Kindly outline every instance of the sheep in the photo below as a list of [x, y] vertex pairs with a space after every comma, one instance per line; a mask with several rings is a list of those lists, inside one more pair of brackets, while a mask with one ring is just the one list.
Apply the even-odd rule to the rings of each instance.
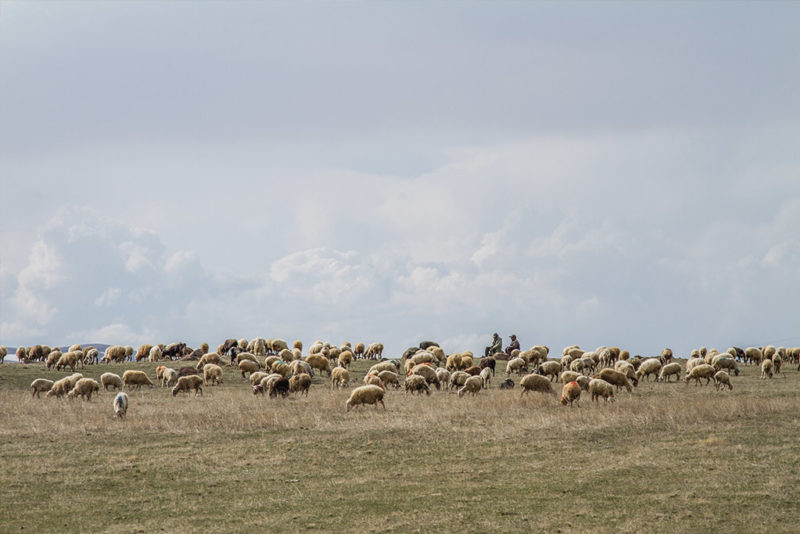
[[528, 372], [528, 368], [526, 363], [524, 359], [518, 357], [508, 361], [506, 369], [506, 375], [509, 376], [513, 372], [519, 375], [521, 375]]
[[202, 371], [198, 370], [193, 367], [184, 366], [184, 367], [179, 368], [177, 376], [179, 378], [185, 376], [198, 375], [202, 375]]
[[108, 391], [109, 387], [113, 387], [118, 390], [121, 390], [123, 386], [122, 380], [120, 376], [114, 373], [107, 372], [102, 374], [100, 378], [100, 382], [105, 390]]
[[718, 371], [714, 374], [713, 378], [715, 385], [715, 389], [718, 390], [722, 386], [727, 385], [730, 390], [734, 389], [730, 380], [730, 375], [725, 371]]
[[55, 365], [62, 355], [62, 352], [56, 348], [50, 352], [46, 359], [45, 365], [48, 370]]
[[342, 367], [337, 367], [332, 370], [331, 376], [331, 389], [337, 388], [343, 388], [349, 386], [350, 377], [350, 373], [346, 368]]
[[480, 376], [470, 376], [465, 382], [463, 386], [458, 390], [458, 396], [462, 397], [466, 391], [474, 396], [478, 394], [482, 388], [483, 381]]
[[234, 361], [237, 366], [241, 361], [248, 360], [254, 362], [259, 365], [260, 365], [255, 355], [251, 353], [247, 352], [242, 352], [237, 354]]
[[581, 375], [575, 380], [583, 390], [588, 392], [589, 390], [589, 386], [591, 379], [590, 377], [583, 375]]
[[513, 389], [515, 385], [515, 384], [512, 379], [508, 378], [499, 384], [499, 389]]
[[[400, 389], [400, 384], [399, 375], [391, 371], [382, 371], [376, 375], [380, 378], [384, 385], [388, 385], [390, 384], [395, 386], [395, 389]], [[438, 378], [438, 372], [437, 375]]]
[[289, 378], [290, 392], [295, 392], [307, 395], [311, 384], [311, 376], [305, 373], [295, 374]]
[[162, 358], [162, 348], [157, 345], [151, 348], [148, 358], [149, 362], [159, 362]]
[[441, 367], [435, 369], [436, 374], [439, 381], [440, 385], [448, 385], [450, 382], [451, 372], [446, 369]]
[[456, 371], [451, 374], [449, 384], [449, 389], [453, 390], [452, 389], [456, 387], [461, 387], [466, 381], [470, 376], [463, 371]]
[[272, 383], [269, 392], [269, 397], [275, 397], [279, 395], [283, 398], [288, 397], [290, 389], [289, 379], [285, 377], [281, 376]]
[[191, 375], [187, 376], [183, 376], [178, 379], [172, 390], [173, 397], [177, 396], [178, 392], [184, 391], [188, 392], [191, 390], [195, 390], [195, 396], [203, 393], [202, 390], [203, 378], [197, 375]]
[[66, 396], [69, 398], [76, 398], [79, 394], [82, 398], [86, 398], [87, 401], [91, 401], [92, 393], [96, 391], [99, 392], [100, 388], [100, 384], [95, 380], [91, 378], [80, 378]]
[[269, 393], [273, 385], [278, 379], [283, 378], [281, 375], [275, 373], [271, 373], [261, 379], [261, 381], [253, 386], [253, 395]]
[[174, 385], [177, 381], [179, 377], [178, 373], [175, 369], [167, 368], [164, 371], [160, 382], [162, 387], [169, 387]]
[[143, 344], [138, 347], [135, 356], [135, 362], [139, 362], [148, 358], [151, 351], [154, 345], [147, 344]]
[[371, 359], [378, 359], [382, 357], [382, 353], [384, 348], [383, 344], [379, 343], [371, 343], [366, 349], [365, 353], [365, 357]]
[[660, 356], [660, 360], [662, 363], [662, 365], [666, 365], [673, 361], [673, 351], [669, 348], [664, 348]]
[[472, 353], [466, 352], [464, 353], [460, 353], [452, 354], [447, 357], [445, 368], [451, 371], [468, 369], [466, 368], [472, 367], [473, 361]]
[[353, 350], [353, 353], [356, 358], [364, 358], [365, 350], [365, 344], [361, 342], [355, 344], [355, 346]]
[[247, 351], [259, 356], [266, 356], [268, 352], [267, 341], [263, 338], [259, 337], [250, 341], [247, 347]]
[[407, 377], [404, 385], [406, 393], [411, 392], [412, 394], [415, 392], [419, 394], [424, 392], [429, 396], [431, 392], [430, 389], [425, 378], [419, 375], [413, 375], [413, 374]]
[[550, 379], [538, 374], [532, 373], [524, 376], [520, 381], [520, 385], [522, 389], [520, 397], [529, 391], [532, 391], [556, 395], [556, 393], [553, 389]]
[[204, 383], [208, 384], [210, 381], [212, 386], [223, 383], [223, 375], [222, 368], [218, 365], [211, 363], [207, 363], [203, 368], [203, 373]]
[[437, 375], [435, 371], [431, 365], [427, 364], [418, 364], [411, 369], [411, 374], [416, 374], [424, 377], [429, 385], [434, 385], [438, 391], [441, 386]]
[[756, 365], [760, 365], [763, 358], [763, 354], [760, 348], [754, 347], [747, 347], [745, 350], [745, 364], [751, 363], [755, 363]]
[[408, 361], [411, 361], [414, 365], [422, 363], [429, 363], [434, 364], [438, 363], [438, 359], [431, 353], [427, 351], [420, 350], [408, 359]]
[[118, 392], [113, 401], [113, 406], [115, 413], [115, 417], [120, 419], [124, 418], [127, 412], [128, 407], [129, 403], [129, 398], [126, 392]]
[[376, 375], [366, 375], [364, 378], [364, 383], [367, 385], [374, 385], [381, 388], [381, 389], [385, 390], [385, 386], [380, 378]]
[[770, 378], [770, 380], [773, 376], [774, 365], [772, 360], [768, 359], [764, 359], [761, 365], [761, 379]]
[[398, 372], [399, 368], [394, 362], [390, 361], [384, 361], [375, 364], [370, 367], [367, 374], [377, 374], [382, 371], [387, 370], [394, 372]]
[[203, 355], [198, 362], [195, 369], [203, 370], [206, 364], [212, 364], [219, 365], [220, 361], [220, 356], [216, 353], [209, 353]]
[[128, 370], [123, 373], [122, 380], [123, 384], [131, 388], [135, 386], [138, 390], [142, 385], [147, 385], [152, 388], [153, 384], [145, 372], [137, 370]]
[[270, 352], [276, 354], [280, 353], [283, 349], [288, 349], [288, 344], [285, 340], [281, 339], [270, 339], [267, 343]]
[[279, 374], [284, 377], [288, 378], [292, 373], [290, 365], [281, 360], [277, 360], [271, 364], [270, 368], [270, 372]]
[[303, 347], [303, 345], [302, 341], [298, 340], [295, 340], [292, 345], [292, 349], [296, 349], [302, 351]]
[[245, 359], [238, 363], [238, 368], [241, 372], [243, 380], [246, 378], [246, 373], [252, 373], [257, 372], [260, 368], [259, 364], [250, 360]]
[[581, 388], [579, 384], [575, 381], [571, 381], [563, 385], [561, 397], [560, 401], [562, 405], [566, 406], [568, 403], [571, 408], [574, 403], [578, 403], [581, 393]]
[[270, 374], [270, 373], [265, 372], [261, 371], [250, 373], [249, 380], [252, 386], [254, 386], [259, 383], [260, 383], [262, 379]]
[[589, 392], [591, 395], [591, 400], [596, 401], [601, 395], [607, 403], [609, 397], [613, 403], [614, 399], [614, 387], [603, 379], [595, 378], [590, 380], [589, 385]]
[[658, 379], [659, 373], [662, 367], [662, 364], [659, 358], [649, 358], [642, 362], [637, 371], [637, 379], [641, 380], [642, 378], [646, 377], [648, 382], [651, 375], [655, 376], [656, 380]]
[[66, 395], [72, 388], [77, 380], [71, 381], [70, 377], [65, 377], [61, 379], [54, 382], [52, 386], [47, 392], [46, 397], [54, 396], [57, 398], [61, 398], [61, 396]]
[[669, 382], [671, 376], [675, 376], [678, 383], [680, 380], [680, 376], [682, 372], [682, 368], [680, 364], [676, 362], [672, 362], [663, 366], [657, 378], [656, 382]]
[[386, 409], [383, 399], [385, 393], [383, 389], [377, 386], [371, 385], [366, 385], [354, 389], [345, 404], [347, 413], [354, 407], [359, 405], [370, 404], [377, 405], [379, 403]]
[[320, 355], [310, 355], [306, 357], [306, 361], [312, 369], [316, 369], [320, 371], [320, 373], [323, 371], [327, 372], [328, 376], [331, 376], [331, 370], [329, 361], [327, 357]]
[[576, 381], [579, 376], [583, 376], [579, 373], [574, 371], [563, 371], [560, 375], [559, 379], [562, 384], [566, 384], [570, 382]]
[[27, 363], [27, 350], [25, 347], [19, 346], [21, 347], [17, 347], [16, 353], [16, 357], [19, 363]]
[[310, 377], [313, 373], [313, 371], [308, 363], [302, 360], [294, 360], [289, 364], [291, 375], [308, 374]]
[[732, 370], [737, 377], [739, 374], [739, 370], [738, 365], [736, 361], [733, 357], [729, 357], [725, 355], [717, 355], [712, 361], [712, 365], [715, 371], [726, 369]]
[[690, 380], [694, 379], [696, 381], [696, 385], [700, 385], [700, 380], [703, 378], [707, 379], [705, 385], [708, 385], [712, 378], [714, 374], [714, 370], [712, 366], [707, 364], [703, 363], [692, 368], [691, 371], [687, 372], [685, 379], [686, 384], [688, 384]]
[[553, 381], [557, 380], [562, 370], [561, 362], [555, 361], [546, 361], [541, 363], [539, 367], [539, 374], [546, 376], [551, 376], [551, 380]]
[[99, 364], [99, 352], [95, 347], [90, 347], [86, 349], [85, 348], [83, 360], [85, 364]]
[[763, 358], [772, 360], [777, 351], [776, 347], [772, 345], [768, 345], [762, 348], [762, 350]]
[[82, 356], [83, 356], [82, 352], [78, 351], [73, 351], [62, 354], [58, 360], [55, 366], [56, 371], [60, 370], [63, 367], [70, 367], [73, 372], [75, 371], [75, 366], [79, 363], [83, 364]]
[[54, 381], [46, 379], [41, 378], [34, 380], [31, 384], [31, 397], [35, 396], [40, 399], [40, 392], [44, 392], [46, 393], [50, 391], [54, 385]]
[[0, 364], [4, 363], [4, 359], [7, 355], [8, 354], [8, 350], [6, 346], [0, 345]]
[[349, 351], [344, 351], [339, 354], [337, 358], [337, 362], [339, 366], [347, 369], [351, 365], [353, 357], [353, 353]]
[[[781, 369], [783, 360], [779, 353], [776, 353], [773, 357], [772, 361], [773, 361], [774, 374], [776, 375], [781, 374]], [[784, 378], [786, 378], [786, 374], [783, 374]]]
[[486, 357], [481, 359], [479, 365], [481, 369], [489, 368], [493, 377], [495, 375], [496, 365], [496, 359], [493, 357]]
[[479, 377], [481, 377], [483, 384], [483, 388], [488, 388], [492, 376], [492, 372], [491, 368], [487, 367], [480, 371]]
[[601, 379], [615, 386], [616, 386], [618, 392], [623, 386], [631, 394], [633, 387], [625, 374], [621, 372], [611, 369], [602, 369], [598, 374], [592, 377]]
[[119, 363], [124, 362], [127, 356], [126, 349], [125, 347], [118, 345], [113, 345], [106, 348], [104, 355], [101, 361], [107, 364], [113, 362], [117, 362]]

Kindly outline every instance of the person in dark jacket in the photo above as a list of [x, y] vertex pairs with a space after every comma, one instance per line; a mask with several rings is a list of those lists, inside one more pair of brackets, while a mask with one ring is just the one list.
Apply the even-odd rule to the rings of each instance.
[[494, 332], [492, 341], [490, 346], [485, 347], [485, 351], [484, 358], [490, 355], [498, 352], [502, 352], [502, 340], [498, 334]]
[[516, 337], [516, 335], [511, 335], [510, 338], [512, 340], [510, 344], [506, 347], [505, 352], [509, 357], [510, 357], [513, 350], [519, 350], [520, 348], [520, 344]]

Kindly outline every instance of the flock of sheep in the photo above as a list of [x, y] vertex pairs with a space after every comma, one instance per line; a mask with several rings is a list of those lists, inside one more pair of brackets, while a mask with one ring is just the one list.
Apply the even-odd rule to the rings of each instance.
[[[76, 372], [76, 367], [109, 362], [181, 360], [189, 364], [178, 369], [158, 365], [155, 380], [163, 387], [172, 387], [173, 397], [184, 391], [202, 395], [203, 386], [222, 384], [224, 366], [234, 366], [250, 384], [253, 394], [286, 397], [291, 394], [308, 395], [314, 374], [329, 376], [331, 388], [347, 388], [351, 381], [349, 367], [356, 357], [380, 360], [371, 367], [364, 378], [365, 385], [354, 388], [345, 404], [346, 411], [364, 404], [382, 405], [387, 387], [402, 388], [409, 394], [431, 394], [432, 389], [456, 391], [458, 396], [476, 395], [494, 380], [497, 360], [507, 358], [501, 353], [476, 360], [470, 351], [447, 355], [436, 342], [426, 341], [406, 350], [400, 359], [382, 360], [383, 345], [379, 343], [351, 345], [348, 341], [339, 346], [316, 341], [303, 356], [303, 342], [295, 341], [290, 348], [285, 340], [257, 338], [252, 340], [227, 339], [211, 353], [207, 344], [193, 350], [182, 343], [163, 345], [142, 345], [136, 351], [130, 346], [109, 346], [101, 359], [97, 348], [73, 345], [65, 352], [42, 345], [17, 348], [17, 358], [21, 363], [44, 362], [47, 369], [70, 369], [72, 374], [55, 381], [42, 377], [31, 383], [31, 395], [90, 399], [101, 388], [119, 390], [113, 402], [115, 416], [124, 418], [130, 401], [123, 388], [154, 387], [154, 382], [144, 371], [131, 369], [120, 375], [112, 373], [101, 374], [100, 382]], [[558, 396], [552, 384], [561, 382], [560, 404], [571, 406], [580, 400], [582, 392], [587, 392], [593, 400], [614, 400], [614, 394], [624, 387], [629, 393], [642, 381], [670, 382], [672, 378], [707, 385], [713, 381], [716, 389], [733, 387], [730, 375], [739, 376], [739, 363], [760, 365], [762, 380], [781, 374], [783, 363], [800, 364], [800, 347], [732, 347], [723, 352], [702, 348], [693, 350], [685, 365], [674, 361], [672, 350], [667, 348], [657, 357], [630, 357], [629, 351], [603, 346], [588, 352], [577, 346], [564, 347], [559, 358], [549, 358], [549, 347], [541, 345], [523, 351], [515, 350], [508, 360], [504, 380], [499, 383], [499, 389], [513, 389], [516, 385], [510, 375], [522, 376], [518, 383], [522, 393], [539, 392]], [[6, 348], [0, 345], [0, 364], [7, 353]]]

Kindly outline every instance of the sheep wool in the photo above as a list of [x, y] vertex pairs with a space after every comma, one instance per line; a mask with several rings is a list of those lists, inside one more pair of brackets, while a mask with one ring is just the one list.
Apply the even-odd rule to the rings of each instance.
[[125, 417], [128, 409], [129, 402], [129, 398], [126, 392], [118, 392], [113, 401], [113, 406], [115, 413], [115, 417], [119, 418], [121, 419]]
[[382, 405], [386, 409], [383, 399], [384, 395], [384, 389], [373, 385], [366, 385], [354, 389], [345, 404], [347, 413], [354, 407], [365, 404]]
[[579, 384], [575, 381], [571, 381], [563, 385], [561, 397], [560, 401], [562, 405], [566, 406], [568, 403], [571, 408], [573, 403], [577, 403], [580, 397], [581, 393], [581, 388]]

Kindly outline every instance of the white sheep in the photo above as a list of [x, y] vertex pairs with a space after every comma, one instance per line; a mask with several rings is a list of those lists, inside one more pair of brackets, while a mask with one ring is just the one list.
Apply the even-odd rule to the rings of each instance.
[[521, 375], [527, 372], [527, 364], [523, 358], [518, 357], [508, 361], [506, 369], [506, 375], [509, 376], [513, 372], [519, 375]]
[[337, 388], [344, 388], [348, 386], [350, 381], [350, 373], [346, 368], [342, 367], [337, 367], [332, 370], [331, 376], [331, 389]]
[[450, 382], [451, 372], [446, 369], [447, 368], [441, 367], [437, 367], [435, 371], [440, 384], [443, 385], [448, 385]]
[[469, 374], [463, 371], [454, 371], [450, 376], [449, 387], [452, 391], [453, 388], [464, 386], [463, 385], [470, 376]]
[[637, 378], [640, 380], [645, 377], [649, 380], [651, 375], [655, 375], [656, 381], [658, 380], [659, 373], [662, 367], [662, 364], [659, 358], [649, 358], [643, 361], [639, 367], [637, 373]]
[[419, 375], [412, 374], [406, 378], [404, 386], [406, 393], [411, 392], [412, 394], [415, 392], [419, 394], [425, 392], [429, 396], [431, 392], [430, 389], [425, 378]]
[[441, 386], [436, 372], [432, 366], [428, 364], [419, 364], [414, 366], [411, 370], [411, 374], [416, 374], [424, 377], [429, 385], [434, 385], [438, 391]]
[[79, 373], [74, 373], [74, 374], [63, 378], [54, 382], [52, 388], [47, 393], [46, 397], [54, 396], [58, 398], [66, 394], [74, 387], [75, 383], [83, 377], [83, 375]]
[[162, 350], [160, 346], [156, 345], [150, 349], [148, 360], [151, 362], [159, 362], [162, 358]]
[[761, 368], [761, 379], [770, 378], [770, 380], [773, 376], [774, 365], [772, 360], [766, 358], [762, 361]]
[[366, 404], [372, 404], [377, 406], [378, 403], [386, 409], [383, 399], [385, 393], [383, 389], [377, 386], [371, 385], [366, 385], [355, 388], [346, 402], [346, 411], [348, 412], [355, 406]]
[[211, 386], [223, 383], [223, 372], [221, 367], [213, 363], [207, 363], [203, 368], [203, 373], [204, 383], [208, 385], [211, 381]]
[[734, 389], [730, 380], [730, 375], [725, 371], [719, 371], [714, 374], [713, 378], [715, 383], [715, 387], [718, 391], [721, 386], [727, 385], [730, 390]]
[[462, 397], [466, 391], [474, 396], [478, 394], [482, 388], [483, 381], [480, 376], [470, 376], [465, 382], [463, 386], [458, 390], [458, 396]]
[[124, 384], [130, 388], [135, 387], [138, 389], [143, 385], [153, 386], [153, 384], [145, 372], [138, 370], [128, 370], [123, 373], [122, 380]]
[[377, 374], [382, 371], [387, 370], [394, 372], [398, 372], [399, 368], [395, 362], [391, 361], [384, 361], [375, 364], [370, 367], [367, 374]]
[[390, 384], [394, 385], [396, 389], [400, 388], [400, 378], [398, 374], [388, 370], [386, 371], [382, 371], [377, 375], [386, 386]]
[[40, 398], [40, 392], [44, 392], [46, 393], [50, 391], [54, 385], [54, 381], [46, 379], [41, 378], [34, 380], [31, 384], [31, 391], [32, 399], [34, 395], [38, 398]]
[[671, 376], [676, 376], [676, 381], [680, 382], [680, 376], [682, 372], [682, 368], [680, 364], [676, 362], [672, 362], [663, 366], [658, 376], [657, 381], [662, 382], [669, 382]]
[[708, 385], [714, 376], [714, 369], [711, 365], [703, 363], [695, 366], [686, 374], [685, 381], [688, 384], [690, 380], [694, 379], [696, 385], [700, 385], [700, 380], [703, 378], [707, 379], [705, 385]]
[[74, 398], [79, 395], [83, 398], [86, 398], [87, 401], [91, 401], [91, 396], [95, 391], [99, 392], [100, 388], [100, 384], [95, 380], [91, 378], [81, 378], [76, 383], [74, 387], [68, 392], [67, 397], [70, 398]]
[[173, 386], [177, 382], [178, 378], [178, 371], [174, 369], [170, 368], [165, 368], [165, 369], [162, 375], [161, 382], [162, 387], [166, 387]]
[[114, 373], [107, 372], [102, 374], [100, 378], [100, 381], [103, 387], [106, 391], [112, 386], [120, 391], [124, 385], [120, 376]]
[[721, 354], [714, 357], [711, 364], [715, 371], [719, 371], [723, 369], [732, 370], [737, 377], [739, 374], [739, 370], [738, 365], [734, 358], [723, 354]]
[[217, 365], [221, 362], [220, 357], [217, 353], [207, 353], [202, 356], [196, 365], [196, 369], [200, 370], [203, 369], [206, 364], [213, 364]]
[[246, 373], [252, 373], [256, 372], [260, 369], [260, 365], [258, 363], [248, 359], [244, 359], [238, 363], [238, 368], [241, 372], [243, 380], [246, 376]]
[[589, 391], [592, 401], [597, 401], [598, 398], [602, 396], [606, 402], [610, 399], [614, 402], [614, 386], [604, 380], [597, 378], [599, 379], [591, 379], [589, 383]]
[[[482, 380], [484, 389], [488, 387], [490, 383], [492, 375], [492, 370], [490, 367], [486, 367], [482, 369], [479, 375]], [[438, 377], [438, 372], [437, 375]]]
[[198, 375], [189, 375], [178, 378], [177, 382], [172, 391], [173, 397], [183, 390], [187, 392], [193, 389], [195, 392], [195, 396], [202, 393], [203, 378]]
[[539, 367], [539, 374], [546, 376], [550, 376], [552, 381], [557, 380], [562, 370], [561, 362], [556, 361], [546, 361], [541, 363]]
[[126, 392], [118, 392], [113, 401], [113, 405], [115, 413], [115, 417], [122, 419], [126, 415], [129, 403], [129, 398]]

